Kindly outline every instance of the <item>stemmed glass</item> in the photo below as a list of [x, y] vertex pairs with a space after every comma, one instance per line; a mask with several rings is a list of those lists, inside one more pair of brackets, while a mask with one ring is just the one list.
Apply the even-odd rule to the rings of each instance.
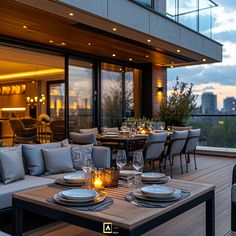
[[87, 157], [86, 156], [84, 162], [83, 160], [82, 168], [83, 170], [86, 174], [86, 188], [90, 188], [90, 183], [91, 173], [93, 169], [94, 165], [93, 167], [93, 163], [92, 159], [91, 159]]
[[165, 129], [165, 122], [160, 122], [160, 129], [163, 130]]
[[148, 130], [151, 132], [153, 131], [153, 123], [152, 122], [148, 122], [147, 125]]
[[144, 166], [144, 162], [143, 155], [141, 151], [136, 151], [138, 152], [134, 152], [133, 159], [133, 167], [136, 171], [140, 171], [143, 167]]
[[118, 150], [117, 152], [116, 163], [119, 168], [120, 169], [121, 169], [125, 166], [127, 161], [126, 158], [126, 154], [125, 150]]

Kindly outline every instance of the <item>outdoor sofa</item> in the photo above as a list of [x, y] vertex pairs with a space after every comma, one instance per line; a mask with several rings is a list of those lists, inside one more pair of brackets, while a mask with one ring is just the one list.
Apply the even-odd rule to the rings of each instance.
[[[72, 150], [72, 146], [68, 144], [68, 140], [64, 140], [59, 142], [40, 144], [23, 144], [8, 148], [1, 148], [0, 151], [0, 212], [4, 213], [10, 210], [12, 205], [12, 194], [21, 191], [53, 183], [56, 178], [60, 178], [69, 173], [78, 171], [79, 167], [75, 169], [74, 163], [78, 167], [79, 162], [75, 163], [72, 159], [72, 151], [69, 154], [68, 150]], [[109, 168], [111, 164], [111, 158], [110, 149], [106, 147], [87, 145], [84, 150], [82, 146], [75, 145], [73, 155], [78, 154], [78, 148], [82, 149], [82, 154], [86, 154], [86, 151], [90, 151], [91, 156], [96, 168]]]

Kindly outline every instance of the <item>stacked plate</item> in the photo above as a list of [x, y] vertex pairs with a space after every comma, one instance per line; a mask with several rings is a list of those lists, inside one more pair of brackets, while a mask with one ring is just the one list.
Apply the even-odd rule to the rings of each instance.
[[166, 186], [154, 185], [149, 185], [151, 186], [146, 186], [139, 189], [133, 191], [134, 196], [140, 199], [150, 201], [173, 201], [177, 200], [181, 198], [182, 194], [181, 190]]
[[142, 172], [140, 172], [133, 170], [120, 170], [119, 174], [120, 174], [121, 177], [127, 177], [136, 175], [140, 174], [141, 176]]
[[69, 183], [84, 183], [86, 181], [86, 177], [85, 172], [78, 172], [80, 173], [72, 174], [64, 176], [63, 180], [64, 178], [64, 182], [65, 181]]
[[155, 184], [153, 183], [160, 184], [165, 183], [169, 181], [170, 179], [170, 177], [165, 175], [166, 174], [161, 173], [149, 172], [145, 173], [143, 173], [142, 176], [142, 182], [148, 184]]
[[105, 196], [103, 195], [98, 194], [97, 192], [93, 190], [79, 189], [74, 189], [72, 190], [66, 190], [58, 193], [54, 195], [54, 201], [61, 204], [68, 205], [84, 206], [96, 204], [103, 201], [105, 198]]

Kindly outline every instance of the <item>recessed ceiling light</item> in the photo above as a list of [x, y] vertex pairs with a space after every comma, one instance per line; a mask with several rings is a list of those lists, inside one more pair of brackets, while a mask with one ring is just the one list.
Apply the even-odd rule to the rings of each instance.
[[62, 41], [61, 45], [64, 46], [67, 44], [63, 42]]
[[201, 60], [204, 62], [206, 62], [206, 59], [204, 58]]
[[69, 14], [70, 16], [74, 16], [74, 13], [70, 12]]
[[149, 55], [147, 53], [146, 58], [149, 58]]
[[182, 51], [179, 49], [177, 49], [177, 53], [180, 53]]
[[89, 41], [88, 46], [91, 46], [91, 43]]
[[112, 30], [115, 31], [117, 31], [117, 28], [114, 27]]
[[132, 61], [134, 59], [130, 58], [129, 57], [129, 61]]
[[53, 43], [53, 40], [48, 41], [51, 43]]
[[22, 27], [25, 29], [29, 28], [25, 25]]
[[147, 43], [148, 41], [150, 44], [151, 40], [152, 39], [147, 39]]
[[122, 68], [118, 69], [121, 71], [122, 71]]
[[116, 54], [113, 53], [112, 56], [115, 57], [116, 57]]

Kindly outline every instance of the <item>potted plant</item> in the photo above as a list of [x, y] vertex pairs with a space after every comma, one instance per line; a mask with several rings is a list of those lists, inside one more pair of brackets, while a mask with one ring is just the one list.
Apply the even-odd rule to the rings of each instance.
[[165, 125], [168, 126], [184, 126], [186, 122], [189, 118], [191, 114], [191, 113], [196, 106], [196, 102], [197, 96], [193, 94], [193, 84], [188, 85], [188, 84], [184, 82], [180, 82], [177, 77], [175, 86], [173, 87], [173, 91], [167, 99], [162, 101], [160, 108], [159, 116], [160, 120], [165, 121]]

